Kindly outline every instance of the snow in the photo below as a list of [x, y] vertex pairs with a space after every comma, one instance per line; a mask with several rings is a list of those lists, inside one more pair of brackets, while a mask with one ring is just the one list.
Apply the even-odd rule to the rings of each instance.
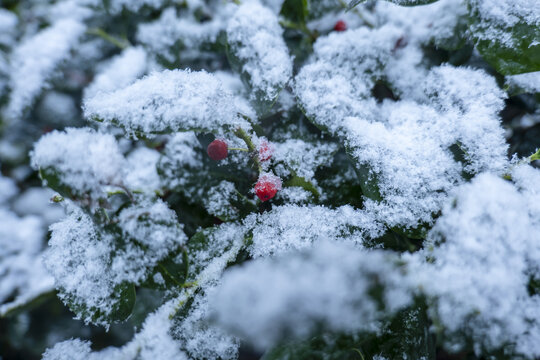
[[7, 111], [8, 116], [13, 119], [19, 118], [28, 107], [32, 105], [35, 99], [43, 89], [48, 86], [48, 81], [55, 75], [55, 71], [64, 61], [68, 60], [71, 51], [77, 44], [85, 29], [85, 25], [70, 19], [62, 19], [31, 37], [26, 39], [14, 49], [10, 59], [11, 65], [10, 81], [11, 93]]
[[291, 340], [298, 337], [305, 338], [322, 325], [327, 329], [346, 333], [361, 330], [376, 332], [382, 315], [377, 302], [369, 293], [370, 289], [377, 284], [384, 289], [382, 299], [387, 312], [392, 313], [408, 305], [412, 301], [408, 286], [408, 282], [394, 263], [392, 254], [375, 251], [367, 252], [350, 247], [325, 241], [306, 251], [276, 258], [256, 260], [245, 265], [233, 268], [225, 273], [222, 284], [211, 298], [210, 302], [215, 312], [214, 316], [217, 322], [241, 336], [259, 349], [265, 349], [281, 340]]
[[53, 348], [47, 349], [43, 355], [44, 360], [82, 359], [97, 360], [131, 359], [136, 358], [143, 360], [149, 360], [163, 357], [170, 359], [186, 360], [189, 358], [179, 349], [179, 345], [169, 334], [171, 323], [168, 317], [170, 311], [173, 305], [173, 301], [171, 300], [158, 309], [155, 313], [149, 315], [145, 321], [142, 330], [128, 343], [120, 348], [116, 348], [110, 347], [97, 352], [92, 352], [88, 341], [83, 341], [79, 339], [73, 339], [57, 343]]
[[[502, 77], [481, 58], [479, 40], [504, 48], [516, 45], [516, 30], [525, 27], [534, 38], [540, 25], [540, 3], [535, 0], [441, 0], [422, 6], [406, 6], [415, 0], [369, 1], [348, 12], [337, 0], [310, 1], [306, 28], [292, 29], [280, 12], [284, 0], [133, 0], [31, 0], [18, 4], [16, 11], [0, 10], [0, 208], [0, 316], [12, 314], [41, 296], [56, 293], [78, 320], [110, 329], [122, 304], [120, 292], [137, 289], [138, 303], [134, 313], [135, 335], [120, 346], [94, 350], [105, 343], [76, 339], [61, 341], [44, 352], [43, 359], [235, 359], [250, 346], [259, 351], [294, 341], [309, 342], [313, 336], [374, 336], [388, 347], [403, 334], [392, 333], [395, 319], [407, 323], [419, 313], [417, 299], [426, 303], [426, 319], [439, 346], [449, 352], [472, 348], [477, 357], [540, 358], [540, 295], [530, 285], [540, 277], [540, 171], [527, 159], [509, 158], [500, 114], [529, 131], [537, 119], [538, 72]], [[249, 134], [249, 151], [232, 150], [219, 164], [208, 158], [205, 145], [214, 138], [224, 139], [230, 148], [247, 148], [237, 129]], [[257, 181], [268, 181], [279, 190], [273, 200], [261, 203], [254, 192]], [[160, 265], [187, 266], [189, 272], [170, 287], [171, 278]], [[473, 45], [478, 44], [470, 59], [458, 67], [450, 56]], [[56, 333], [56, 323], [47, 323], [47, 344], [74, 336]], [[88, 29], [100, 29], [126, 43], [118, 47]], [[56, 190], [35, 187], [38, 173]], [[348, 31], [332, 31], [337, 20], [346, 20]], [[154, 295], [153, 313], [141, 304]], [[373, 359], [394, 358], [383, 351]], [[510, 149], [523, 149], [512, 137]], [[534, 47], [540, 40], [534, 39], [523, 46]]]
[[[363, 175], [364, 191], [369, 197], [365, 203], [366, 209], [373, 212], [390, 227], [416, 228], [424, 223], [431, 224], [433, 215], [437, 213], [453, 187], [463, 182], [462, 172], [475, 173], [486, 171], [502, 173], [506, 165], [506, 146], [498, 114], [503, 107], [504, 94], [493, 79], [482, 71], [445, 65], [422, 71], [415, 57], [415, 51], [393, 54], [393, 47], [403, 32], [391, 24], [374, 30], [362, 28], [341, 33], [333, 33], [318, 39], [314, 46], [314, 61], [303, 67], [295, 79], [295, 91], [307, 116], [318, 125], [345, 139], [349, 152], [357, 161], [356, 167]], [[389, 79], [401, 97], [399, 101], [386, 100], [379, 103], [370, 95], [376, 79]], [[393, 80], [406, 73], [424, 75], [423, 79], [406, 79], [405, 84]], [[458, 145], [464, 153], [464, 163], [456, 161], [450, 149]], [[379, 184], [377, 188], [370, 184], [375, 181]]]
[[208, 21], [202, 22], [198, 21], [196, 11], [199, 4], [192, 4], [188, 2], [188, 12], [178, 12], [175, 8], [171, 7], [164, 10], [158, 20], [148, 23], [143, 23], [138, 26], [137, 39], [144, 46], [152, 53], [159, 54], [169, 61], [173, 61], [178, 54], [178, 50], [174, 47], [179, 44], [181, 48], [181, 60], [189, 55], [189, 50], [195, 48], [200, 47], [206, 43], [215, 43], [219, 35], [225, 28], [227, 23], [227, 19], [231, 16], [234, 10], [234, 4], [227, 2], [223, 2], [213, 1], [211, 6], [215, 8], [213, 17]]
[[159, 8], [167, 2], [164, 0], [112, 0], [110, 3], [110, 11], [113, 13], [120, 13], [124, 8], [132, 12], [136, 12], [140, 10], [146, 6], [152, 8]]
[[166, 144], [163, 155], [159, 161], [159, 169], [164, 182], [168, 183], [168, 188], [177, 189], [187, 194], [189, 199], [195, 197], [198, 188], [191, 186], [193, 181], [192, 174], [201, 172], [203, 168], [202, 157], [204, 153], [202, 148], [196, 136], [193, 132], [182, 132], [173, 135]]
[[222, 181], [216, 186], [211, 188], [207, 194], [207, 198], [203, 199], [204, 205], [208, 213], [221, 219], [226, 220], [230, 220], [238, 218], [238, 209], [230, 202], [238, 199], [238, 194], [236, 193], [235, 184], [228, 181]]
[[373, 79], [382, 76], [383, 65], [389, 58], [395, 43], [403, 33], [398, 29], [392, 26], [384, 26], [378, 29], [372, 30], [361, 28], [339, 33], [334, 32], [326, 36], [321, 36], [314, 45], [314, 57], [312, 62], [302, 67], [295, 79], [295, 93], [298, 98], [299, 104], [310, 119], [332, 133], [342, 133], [342, 120], [349, 116], [369, 116], [371, 110], [374, 105], [367, 101], [360, 101], [369, 97], [374, 83]]
[[17, 197], [13, 203], [13, 210], [18, 214], [23, 216], [28, 215], [33, 215], [37, 216], [48, 226], [60, 220], [64, 215], [64, 209], [58, 204], [51, 203], [51, 198], [56, 194], [52, 190], [43, 188], [32, 187], [27, 189]]
[[[200, 295], [196, 295], [191, 306], [188, 316], [174, 324], [173, 336], [178, 339], [183, 344], [182, 348], [192, 359], [210, 359], [233, 360], [238, 358], [239, 339], [228, 334], [217, 326], [208, 324], [208, 314], [209, 310], [208, 296]], [[208, 288], [207, 292], [213, 290]]]
[[511, 28], [521, 21], [531, 25], [540, 25], [540, 19], [538, 16], [540, 13], [540, 4], [534, 0], [474, 0], [470, 2], [473, 7], [478, 9], [480, 16], [484, 19], [501, 24], [505, 27]]
[[384, 228], [368, 213], [354, 209], [350, 206], [345, 206], [335, 209], [318, 206], [285, 205], [277, 207], [266, 213], [249, 215], [244, 221], [244, 225], [252, 232], [252, 243], [248, 249], [253, 257], [264, 257], [282, 254], [287, 252], [309, 248], [321, 241], [345, 242], [355, 244], [361, 247], [365, 240], [378, 237], [384, 233]]
[[181, 70], [166, 70], [161, 72], [154, 72], [128, 86], [110, 93], [99, 93], [85, 102], [84, 111], [87, 118], [122, 126], [131, 136], [140, 133], [148, 135], [172, 131], [202, 130], [210, 132], [223, 132], [227, 129], [232, 128], [250, 126], [238, 116], [234, 104], [232, 95], [224, 90], [220, 82], [212, 75], [204, 71], [196, 72]]
[[85, 88], [84, 97], [88, 99], [100, 92], [108, 93], [125, 87], [129, 85], [140, 77], [146, 72], [147, 64], [147, 54], [141, 47], [129, 47], [120, 54], [110, 60], [110, 63], [104, 66], [104, 70], [97, 75], [89, 86]]
[[120, 212], [118, 227], [124, 240], [120, 243], [115, 232], [103, 228], [82, 210], [72, 205], [68, 208], [69, 214], [66, 218], [50, 227], [52, 234], [44, 259], [46, 267], [55, 279], [55, 286], [60, 290], [59, 297], [65, 302], [80, 310], [76, 312], [77, 317], [85, 321], [106, 326], [110, 323], [108, 319], [116, 304], [115, 293], [119, 287], [126, 283], [139, 284], [159, 262], [185, 242], [186, 238], [174, 212], [161, 202], [150, 203], [143, 201], [139, 204], [126, 208]]
[[23, 305], [43, 293], [53, 290], [53, 280], [46, 272], [40, 257], [45, 233], [43, 223], [39, 217], [32, 215], [20, 217], [0, 205], [0, 276], [2, 280], [0, 284], [0, 317], [18, 306]]
[[15, 32], [18, 21], [17, 17], [14, 13], [9, 11], [5, 9], [0, 9], [0, 45], [10, 46], [14, 43]]
[[117, 142], [112, 135], [99, 133], [87, 128], [68, 128], [65, 132], [55, 131], [46, 134], [36, 143], [31, 155], [33, 169], [54, 172], [61, 182], [79, 195], [88, 194], [98, 197], [103, 195], [103, 185], [121, 185], [121, 171], [125, 160], [120, 152]]
[[413, 268], [424, 291], [436, 299], [434, 314], [449, 334], [454, 346], [464, 346], [464, 340], [458, 336], [463, 328], [472, 337], [477, 353], [481, 348], [494, 349], [508, 342], [518, 352], [532, 359], [540, 354], [537, 338], [539, 333], [539, 297], [529, 295], [527, 288], [529, 281], [529, 274], [535, 277], [540, 275], [538, 264], [540, 259], [539, 238], [540, 230], [538, 201], [539, 193], [532, 183], [540, 179], [540, 171], [524, 165], [515, 170], [518, 187], [490, 174], [483, 174], [455, 191], [455, 200], [449, 202], [429, 235], [427, 250], [422, 254], [431, 258], [433, 262], [420, 264], [418, 268]]
[[260, 100], [272, 101], [277, 98], [279, 92], [287, 83], [292, 76], [292, 60], [282, 36], [283, 31], [279, 24], [277, 16], [267, 8], [254, 1], [240, 5], [233, 17], [229, 20], [227, 28], [227, 41], [231, 51], [240, 63], [241, 72], [246, 74], [251, 88], [250, 99], [254, 101]]
[[132, 190], [141, 191], [147, 194], [153, 194], [161, 189], [161, 180], [157, 171], [157, 164], [161, 155], [158, 151], [144, 147], [139, 147], [131, 152], [127, 157], [124, 171], [125, 173], [123, 181], [128, 188]]
[[538, 72], [533, 72], [515, 75], [510, 75], [505, 78], [507, 84], [512, 88], [516, 88], [521, 89], [529, 93], [540, 93], [540, 71], [536, 71]]
[[[279, 176], [286, 177], [293, 174], [303, 178], [307, 181], [314, 181], [315, 171], [320, 167], [331, 163], [333, 156], [339, 147], [334, 143], [319, 141], [309, 142], [298, 139], [289, 139], [281, 143], [274, 143], [275, 149], [272, 155], [272, 161], [277, 163], [276, 167]], [[285, 165], [280, 167], [279, 163]]]

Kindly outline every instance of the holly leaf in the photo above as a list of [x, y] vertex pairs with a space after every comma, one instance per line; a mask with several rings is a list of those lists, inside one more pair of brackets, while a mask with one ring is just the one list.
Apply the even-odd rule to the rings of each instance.
[[281, 16], [290, 21], [299, 24], [305, 24], [307, 18], [309, 14], [308, 1], [306, 0], [284, 0], [280, 13]]
[[484, 59], [500, 73], [506, 75], [511, 75], [537, 71], [540, 71], [540, 27], [527, 21], [518, 15], [510, 14], [518, 21], [514, 23], [505, 23], [497, 19], [490, 18], [480, 11], [478, 2], [474, 1], [469, 1], [469, 28], [477, 49]]
[[136, 298], [135, 285], [125, 282], [116, 286], [110, 298], [111, 304], [109, 311], [105, 312], [102, 308], [94, 307], [88, 307], [85, 303], [76, 301], [70, 294], [65, 294], [65, 301], [70, 309], [82, 319], [91, 319], [92, 322], [96, 324], [101, 323], [117, 323], [126, 320], [131, 314], [135, 304]]
[[189, 270], [189, 259], [186, 251], [181, 251], [181, 252], [169, 255], [167, 258], [158, 263], [142, 286], [152, 289], [161, 290], [166, 290], [177, 287], [182, 287], [187, 279]]
[[52, 167], [46, 167], [44, 168], [39, 168], [38, 175], [41, 180], [46, 182], [46, 185], [60, 194], [64, 197], [69, 198], [74, 198], [77, 193], [72, 187], [62, 181], [61, 182], [61, 177], [59, 172]]
[[316, 198], [314, 199], [318, 199], [320, 195], [319, 192], [313, 184], [305, 179], [305, 178], [295, 175], [294, 176], [286, 181], [282, 184], [286, 187], [300, 187], [307, 191], [308, 191]]

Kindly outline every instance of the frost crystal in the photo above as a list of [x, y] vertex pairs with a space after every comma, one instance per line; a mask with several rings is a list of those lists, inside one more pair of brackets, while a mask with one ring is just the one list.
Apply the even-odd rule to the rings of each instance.
[[19, 217], [7, 209], [0, 207], [0, 278], [0, 316], [19, 305], [23, 305], [37, 296], [53, 289], [53, 280], [46, 272], [40, 258], [44, 235], [44, 230], [42, 222], [37, 216], [31, 216]]
[[291, 170], [298, 176], [303, 178], [308, 181], [313, 181], [315, 172], [319, 167], [330, 164], [335, 153], [338, 149], [337, 144], [320, 141], [309, 142], [298, 139], [289, 139], [282, 143], [275, 143], [275, 150], [272, 154], [272, 161], [285, 164], [286, 167], [277, 166], [278, 171], [278, 175], [285, 177], [291, 174]]
[[[399, 64], [400, 73], [418, 73], [418, 64], [407, 57], [406, 53], [393, 52], [393, 47], [402, 32], [398, 28], [387, 25], [375, 30], [361, 29], [330, 35], [317, 41], [315, 45], [315, 62], [304, 67], [296, 78], [296, 93], [307, 114], [316, 123], [345, 138], [350, 152], [358, 162], [356, 166], [363, 183], [363, 192], [369, 199], [364, 203], [367, 210], [376, 212], [379, 218], [391, 227], [415, 228], [422, 224], [431, 224], [433, 215], [440, 210], [450, 189], [464, 181], [463, 172], [473, 174], [485, 171], [503, 172], [506, 165], [506, 147], [502, 130], [499, 124], [498, 113], [502, 108], [504, 95], [493, 80], [481, 71], [447, 66], [436, 67], [425, 73], [425, 80], [407, 81], [405, 86], [399, 81], [394, 82], [396, 93], [401, 95], [400, 101], [387, 100], [377, 103], [370, 93], [376, 80], [397, 77], [394, 64]], [[421, 234], [407, 233], [410, 237]], [[411, 84], [417, 87], [412, 91]]]
[[253, 100], [260, 98], [267, 101], [272, 101], [277, 97], [279, 92], [292, 76], [292, 60], [288, 53], [287, 47], [282, 37], [283, 31], [279, 24], [276, 16], [268, 9], [256, 2], [248, 2], [240, 6], [235, 14], [230, 20], [227, 27], [227, 41], [235, 58], [232, 62], [239, 61], [241, 72], [247, 76], [247, 80], [253, 91], [249, 97]]
[[160, 156], [159, 152], [145, 147], [141, 147], [136, 149], [127, 156], [126, 163], [124, 182], [129, 189], [141, 191], [147, 194], [152, 194], [159, 190], [161, 186], [161, 181], [157, 171], [157, 166]]
[[[535, 0], [469, 0], [470, 6], [476, 11], [475, 14], [481, 18], [481, 22], [476, 26], [484, 30], [489, 29], [481, 34], [481, 38], [487, 40], [497, 40], [502, 42], [509, 46], [514, 45], [514, 41], [508, 32], [501, 31], [501, 28], [510, 28], [514, 27], [520, 23], [525, 23], [536, 27], [540, 26], [540, 4]], [[531, 46], [538, 46], [538, 44], [531, 44]], [[489, 26], [494, 23], [496, 26]]]
[[303, 206], [285, 205], [259, 215], [251, 215], [246, 218], [244, 223], [252, 232], [253, 237], [250, 252], [255, 257], [268, 256], [311, 247], [313, 243], [324, 241], [348, 242], [361, 244], [368, 238], [374, 238], [380, 236], [384, 232], [383, 227], [379, 224], [368, 214], [348, 206], [344, 206], [337, 209], [330, 209], [320, 206]]
[[179, 339], [185, 352], [193, 359], [226, 360], [236, 360], [238, 356], [239, 340], [228, 334], [222, 329], [208, 324], [208, 314], [209, 310], [208, 297], [199, 295], [195, 297], [190, 307], [189, 315], [185, 318], [175, 323], [173, 337]]
[[[540, 241], [540, 224], [538, 220], [540, 195], [534, 182], [540, 180], [540, 171], [524, 166], [515, 170], [518, 188], [492, 175], [482, 174], [456, 191], [456, 199], [445, 207], [442, 217], [438, 220], [429, 237], [431, 249], [424, 252], [435, 262], [421, 265], [415, 271], [423, 288], [428, 294], [437, 298], [436, 315], [450, 333], [463, 329], [475, 339], [476, 348], [495, 349], [510, 342], [517, 352], [532, 358], [539, 356], [540, 352], [538, 341], [540, 314], [540, 298], [528, 292], [530, 278], [540, 278], [540, 251], [537, 245]], [[460, 344], [460, 338], [449, 339]]]
[[[246, 265], [229, 270], [224, 276], [222, 285], [210, 300], [217, 322], [238, 333], [259, 348], [265, 348], [282, 340], [294, 337], [306, 337], [321, 324], [332, 330], [346, 332], [363, 330], [376, 332], [383, 313], [379, 311], [377, 300], [385, 303], [385, 310], [392, 313], [409, 304], [412, 298], [408, 290], [408, 282], [393, 263], [392, 255], [377, 251], [367, 252], [346, 246], [323, 242], [309, 251], [280, 258], [257, 260]], [[375, 299], [369, 293], [373, 286], [380, 286], [384, 289], [382, 299]]]
[[62, 221], [51, 226], [52, 235], [45, 258], [45, 264], [55, 279], [55, 284], [60, 290], [60, 297], [85, 321], [105, 325], [109, 324], [109, 318], [117, 308], [118, 292], [124, 290], [127, 283], [140, 283], [157, 263], [179, 247], [186, 240], [174, 212], [161, 202], [150, 204], [144, 203], [125, 208], [119, 215], [119, 230], [123, 235], [121, 243], [117, 237], [118, 231], [100, 227], [91, 217], [78, 208], [73, 207], [69, 216]]
[[186, 57], [201, 56], [199, 52], [192, 53], [194, 48], [200, 47], [206, 43], [215, 43], [219, 35], [226, 28], [227, 20], [233, 14], [234, 6], [232, 3], [225, 3], [218, 1], [209, 2], [214, 14], [210, 20], [202, 22], [197, 19], [197, 10], [201, 11], [196, 2], [192, 3], [188, 2], [188, 12], [179, 12], [174, 8], [168, 8], [163, 11], [159, 19], [149, 23], [144, 23], [139, 25], [137, 34], [137, 38], [150, 52], [159, 54], [164, 57], [169, 61], [174, 61], [178, 51], [177, 47], [181, 47], [181, 54], [182, 58]]
[[224, 90], [218, 79], [206, 72], [195, 72], [180, 70], [166, 70], [162, 72], [155, 72], [122, 89], [109, 93], [100, 93], [85, 102], [85, 117], [109, 123], [121, 125], [129, 133], [135, 135], [140, 132], [144, 134], [154, 134], [172, 131], [177, 131], [197, 129], [212, 132], [222, 132], [231, 127], [250, 127], [244, 120], [238, 117], [232, 95]]
[[112, 135], [99, 133], [87, 128], [76, 129], [69, 128], [64, 132], [54, 131], [45, 135], [36, 143], [31, 155], [33, 167], [51, 175], [78, 194], [90, 193], [92, 195], [98, 196], [102, 194], [104, 185], [117, 185], [121, 183], [121, 175], [125, 160], [121, 154], [115, 139]]
[[125, 50], [119, 55], [111, 60], [104, 70], [97, 75], [89, 86], [85, 88], [84, 97], [88, 99], [100, 92], [111, 92], [115, 90], [123, 88], [129, 85], [145, 73], [147, 68], [147, 56], [145, 51], [139, 47], [134, 48], [130, 47]]
[[11, 75], [10, 86], [12, 90], [7, 110], [8, 115], [12, 118], [19, 118], [25, 109], [33, 104], [34, 100], [47, 85], [48, 81], [54, 76], [54, 72], [63, 61], [67, 60], [70, 54], [70, 50], [74, 48], [85, 29], [85, 25], [70, 19], [65, 19], [57, 22], [48, 28], [27, 39], [13, 50], [11, 57]]

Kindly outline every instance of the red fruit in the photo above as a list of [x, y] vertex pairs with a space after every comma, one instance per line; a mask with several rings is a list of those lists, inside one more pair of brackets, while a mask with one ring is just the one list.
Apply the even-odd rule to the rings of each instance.
[[342, 20], [338, 20], [335, 25], [334, 28], [334, 30], [339, 32], [346, 31], [347, 29], [347, 24]]
[[267, 141], [263, 139], [263, 140], [260, 141], [258, 150], [259, 154], [259, 161], [264, 162], [264, 161], [268, 161], [272, 156], [274, 149], [272, 145]]
[[226, 142], [222, 140], [216, 139], [209, 144], [207, 148], [207, 152], [209, 157], [213, 160], [217, 161], [222, 160], [226, 158], [228, 154], [228, 147]]
[[279, 189], [280, 191], [282, 186], [280, 178], [272, 174], [261, 174], [254, 188], [256, 194], [262, 202], [272, 199], [276, 194]]

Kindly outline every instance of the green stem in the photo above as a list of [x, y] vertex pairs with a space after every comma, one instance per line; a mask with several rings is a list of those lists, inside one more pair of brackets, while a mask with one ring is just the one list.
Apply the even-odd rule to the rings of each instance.
[[132, 45], [126, 40], [122, 40], [115, 37], [109, 34], [102, 29], [100, 28], [94, 28], [87, 30], [86, 34], [94, 35], [98, 36], [116, 46], [123, 50]]
[[255, 145], [251, 139], [251, 138], [247, 132], [241, 128], [238, 128], [234, 133], [234, 134], [245, 142], [248, 148], [249, 152], [252, 152], [256, 155], [252, 157], [254, 161], [257, 166], [259, 173], [262, 173], [263, 171], [262, 167], [259, 161], [258, 156], [256, 156], [257, 150]]
[[531, 162], [538, 160], [540, 160], [540, 147], [535, 153], [528, 157], [528, 161]]
[[[349, 10], [353, 12], [364, 22], [364, 23], [366, 26], [372, 29], [375, 28], [375, 24], [368, 20], [360, 10], [357, 10], [359, 9], [355, 7], [352, 9]], [[347, 9], [349, 9], [349, 7], [345, 1], [341, 0], [339, 0], [340, 5], [344, 8]]]
[[503, 178], [507, 180], [512, 180], [511, 172], [514, 167], [525, 163], [529, 164], [534, 161], [540, 160], [540, 147], [536, 152], [528, 157], [521, 160], [511, 167], [509, 172], [508, 173], [503, 175]]
[[238, 151], [249, 152], [249, 149], [241, 148], [228, 148], [228, 150]]

